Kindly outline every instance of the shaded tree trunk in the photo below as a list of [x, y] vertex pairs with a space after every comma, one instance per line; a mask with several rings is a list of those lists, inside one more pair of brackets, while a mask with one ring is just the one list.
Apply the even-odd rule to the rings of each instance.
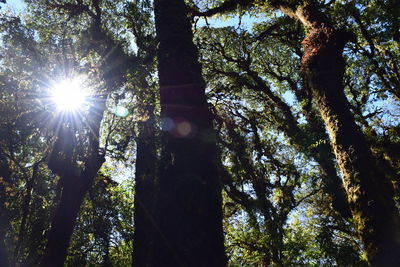
[[67, 136], [70, 135], [74, 136], [75, 132], [71, 130], [61, 130], [48, 163], [49, 168], [56, 174], [60, 176], [60, 181], [62, 184], [62, 192], [60, 200], [52, 222], [47, 244], [40, 266], [47, 267], [53, 266], [54, 267], [63, 266], [66, 257], [69, 244], [80, 208], [86, 193], [87, 193], [98, 171], [105, 160], [104, 154], [99, 152], [99, 138], [101, 122], [105, 108], [105, 100], [103, 99], [88, 112], [92, 115], [88, 127], [92, 130], [88, 138], [88, 150], [85, 155], [84, 168], [77, 167], [74, 161], [77, 143]]
[[159, 192], [155, 212], [156, 233], [155, 244], [151, 254], [152, 258], [143, 266], [225, 266], [226, 262], [223, 239], [221, 197], [221, 187], [217, 172], [216, 142], [212, 122], [212, 117], [207, 105], [205, 93], [205, 84], [201, 75], [201, 68], [197, 59], [197, 51], [192, 40], [191, 26], [188, 19], [186, 7], [183, 0], [155, 0], [155, 18], [157, 38], [159, 42], [158, 51], [158, 70], [160, 89], [161, 116], [163, 121], [162, 154], [159, 178]]
[[[92, 27], [88, 29], [88, 34], [89, 40], [87, 49], [96, 51], [103, 58], [103, 63], [100, 67], [102, 73], [102, 77], [106, 84], [107, 91], [101, 94], [89, 113], [91, 117], [87, 122], [90, 129], [87, 155], [82, 155], [85, 159], [85, 169], [81, 171], [77, 168], [73, 167], [71, 163], [65, 164], [67, 162], [58, 159], [51, 164], [49, 161], [49, 166], [52, 171], [60, 176], [63, 183], [63, 190], [60, 202], [53, 220], [45, 253], [40, 266], [63, 266], [67, 253], [69, 243], [80, 207], [86, 193], [89, 189], [98, 171], [105, 160], [103, 153], [99, 151], [99, 143], [100, 127], [104, 112], [106, 108], [104, 95], [118, 88], [126, 81], [125, 74], [129, 66], [132, 62], [132, 58], [124, 52], [122, 44], [116, 41], [105, 31], [101, 28], [101, 10], [99, 6], [100, 1], [92, 1], [97, 13], [88, 13], [93, 19]], [[76, 5], [72, 4], [60, 5], [57, 7], [73, 13], [75, 8], [81, 8], [81, 2]], [[70, 147], [71, 153], [73, 153], [75, 147]], [[67, 151], [61, 151], [63, 153], [68, 155]]]
[[53, 219], [51, 228], [43, 260], [42, 259], [41, 266], [64, 266], [64, 262], [67, 255], [67, 251], [73, 231], [77, 216], [85, 195], [88, 190], [91, 183], [87, 180], [84, 184], [79, 176], [77, 177], [62, 177], [65, 179], [62, 193], [60, 201]]
[[294, 17], [301, 21], [305, 27], [309, 27], [309, 33], [303, 42], [304, 54], [302, 60], [302, 70], [313, 93], [314, 98], [329, 132], [332, 146], [342, 172], [350, 206], [356, 228], [365, 248], [369, 262], [374, 266], [400, 266], [400, 258], [397, 254], [400, 250], [399, 215], [393, 199], [393, 193], [383, 172], [377, 167], [363, 135], [355, 122], [344, 92], [343, 79], [345, 68], [345, 63], [342, 55], [344, 46], [350, 35], [343, 31], [335, 29], [327, 17], [319, 11], [318, 7], [312, 3], [307, 3], [302, 6], [296, 7], [281, 3], [284, 1], [274, 1], [277, 8], [289, 15]]
[[12, 184], [11, 175], [12, 173], [9, 167], [9, 163], [6, 157], [2, 156], [2, 151], [0, 151], [0, 266], [8, 266], [9, 262], [8, 259], [8, 254], [6, 248], [5, 240], [6, 234], [6, 230], [9, 224], [9, 211], [7, 206], [8, 196], [7, 188]]
[[26, 188], [27, 192], [23, 202], [22, 209], [22, 216], [21, 223], [19, 228], [18, 239], [18, 240], [15, 248], [13, 261], [15, 265], [18, 261], [20, 251], [23, 244], [26, 230], [27, 219], [28, 217], [33, 188], [36, 181], [39, 166], [41, 162], [40, 161], [35, 163], [34, 163], [32, 167], [32, 175], [30, 179], [27, 179], [26, 186]]
[[335, 156], [329, 143], [329, 137], [325, 130], [325, 126], [323, 121], [319, 115], [318, 117], [318, 112], [312, 104], [311, 91], [306, 81], [304, 81], [301, 90], [296, 90], [296, 96], [299, 101], [303, 101], [307, 104], [302, 107], [302, 112], [308, 121], [307, 125], [313, 136], [311, 139], [314, 143], [321, 140], [326, 141], [326, 143], [320, 144], [313, 148], [312, 149], [310, 144], [306, 142], [307, 147], [303, 148], [309, 150], [310, 155], [314, 157], [317, 162], [320, 166], [322, 172], [323, 190], [332, 198], [332, 206], [343, 218], [347, 219], [351, 218], [351, 213], [349, 205], [347, 201], [347, 197], [341, 177], [339, 177], [335, 164]]
[[156, 154], [155, 133], [154, 124], [155, 126], [155, 121], [153, 108], [149, 111], [150, 119], [144, 122], [139, 122], [138, 128], [139, 134], [136, 144], [137, 148], [136, 155], [136, 162], [135, 166], [136, 170], [135, 179], [135, 201], [134, 205], [135, 209], [134, 213], [134, 224], [135, 228], [133, 240], [133, 266], [147, 266], [148, 259], [152, 257], [151, 252], [154, 245], [154, 205], [157, 197], [156, 186], [157, 158]]
[[94, 155], [86, 165], [85, 170], [79, 175], [74, 175], [70, 172], [66, 172], [61, 176], [63, 187], [60, 201], [55, 214], [53, 218], [46, 248], [40, 266], [54, 266], [52, 267], [63, 266], [66, 257], [69, 244], [80, 208], [85, 196], [89, 189], [92, 183], [94, 178], [104, 161], [104, 157], [101, 155]]

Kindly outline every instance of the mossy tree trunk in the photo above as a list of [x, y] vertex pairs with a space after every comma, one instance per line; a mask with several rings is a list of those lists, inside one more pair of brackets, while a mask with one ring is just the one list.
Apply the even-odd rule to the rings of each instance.
[[372, 266], [400, 266], [400, 258], [397, 254], [400, 250], [400, 240], [399, 215], [393, 199], [393, 193], [383, 172], [377, 165], [366, 143], [365, 138], [356, 124], [344, 92], [343, 79], [345, 68], [345, 62], [342, 55], [344, 46], [350, 37], [348, 33], [334, 28], [332, 23], [319, 9], [313, 2], [306, 2], [299, 6], [287, 4], [282, 1], [272, 1], [277, 8], [302, 22], [309, 30], [307, 37], [303, 41], [304, 54], [302, 60], [302, 71], [313, 93], [313, 96], [328, 130], [335, 155], [342, 173], [349, 204], [353, 215], [355, 226], [362, 241], [369, 261]]

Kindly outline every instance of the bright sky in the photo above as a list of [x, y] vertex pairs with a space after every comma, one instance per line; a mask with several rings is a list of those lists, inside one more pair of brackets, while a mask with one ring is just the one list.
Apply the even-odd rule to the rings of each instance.
[[[258, 22], [262, 21], [259, 18], [253, 17], [246, 15], [244, 15], [240, 20], [239, 17], [235, 17], [227, 19], [223, 19], [217, 18], [219, 19], [212, 18], [208, 18], [208, 22], [211, 27], [218, 27], [216, 28], [231, 26], [236, 27], [239, 25], [239, 21], [240, 22], [242, 27], [246, 29], [251, 30], [251, 28], [254, 22]], [[204, 18], [200, 18], [198, 22], [198, 27], [205, 26], [206, 24]]]
[[17, 12], [18, 13], [22, 11], [26, 5], [22, 0], [7, 0], [6, 4], [0, 4], [2, 8], [3, 7], [8, 7], [13, 11]]

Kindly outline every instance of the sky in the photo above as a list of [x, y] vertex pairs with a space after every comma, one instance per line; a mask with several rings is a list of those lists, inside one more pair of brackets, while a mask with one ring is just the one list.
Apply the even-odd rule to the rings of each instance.
[[[241, 26], [246, 29], [251, 29], [253, 23], [256, 22], [260, 22], [260, 19], [246, 15], [239, 19], [239, 17], [235, 17], [227, 19], [208, 18], [207, 23], [212, 27], [226, 27], [230, 26], [237, 27], [240, 21]], [[206, 24], [204, 18], [200, 18], [198, 22], [198, 26], [205, 26]]]
[[26, 5], [25, 4], [22, 0], [7, 0], [6, 4], [0, 4], [1, 7], [3, 8], [3, 7], [11, 9], [11, 11], [15, 11], [17, 13], [22, 12], [22, 11]]

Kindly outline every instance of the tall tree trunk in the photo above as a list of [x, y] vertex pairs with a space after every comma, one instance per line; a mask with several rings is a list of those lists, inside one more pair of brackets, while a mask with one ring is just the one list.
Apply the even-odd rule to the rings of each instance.
[[135, 199], [134, 208], [135, 206], [134, 222], [135, 230], [133, 240], [133, 266], [147, 266], [148, 259], [152, 257], [151, 252], [154, 245], [154, 206], [157, 195], [156, 188], [157, 156], [156, 157], [155, 128], [154, 130], [155, 121], [153, 107], [149, 112], [150, 119], [144, 122], [139, 122], [138, 128], [139, 134], [136, 144], [137, 148], [135, 170], [136, 168], [135, 181]]
[[[89, 30], [89, 34], [90, 40], [88, 49], [95, 51], [102, 56], [103, 62], [100, 68], [102, 73], [102, 77], [106, 85], [107, 91], [101, 94], [89, 113], [91, 117], [87, 122], [90, 133], [88, 137], [89, 141], [88, 153], [85, 157], [85, 167], [83, 171], [69, 168], [70, 166], [65, 165], [66, 162], [59, 161], [49, 165], [50, 169], [59, 175], [64, 182], [63, 190], [60, 202], [55, 216], [53, 220], [45, 253], [40, 266], [63, 266], [67, 253], [69, 243], [80, 207], [86, 193], [89, 189], [98, 171], [105, 160], [103, 153], [99, 151], [99, 147], [100, 127], [104, 112], [106, 108], [104, 94], [121, 87], [126, 80], [125, 75], [132, 61], [131, 57], [125, 53], [122, 44], [114, 40], [107, 32], [102, 29], [101, 25], [99, 1], [92, 1], [98, 13], [90, 16], [94, 19], [92, 26]], [[63, 7], [68, 10], [68, 5]]]
[[383, 172], [377, 167], [363, 135], [355, 122], [344, 92], [343, 79], [345, 68], [345, 63], [342, 55], [344, 46], [350, 36], [343, 31], [335, 29], [329, 20], [318, 8], [314, 3], [307, 3], [296, 8], [281, 3], [284, 1], [275, 1], [279, 9], [301, 21], [309, 30], [308, 35], [303, 42], [304, 54], [302, 60], [302, 70], [313, 93], [314, 98], [329, 132], [331, 143], [342, 173], [347, 194], [355, 225], [363, 243], [370, 264], [374, 266], [400, 266], [400, 258], [397, 254], [400, 250], [400, 219], [393, 197], [393, 193]]
[[[98, 153], [98, 139], [96, 139], [96, 145], [92, 146], [92, 150], [85, 163], [85, 170], [75, 176], [76, 170], [72, 170], [68, 167], [60, 174], [60, 170], [54, 171], [61, 177], [63, 187], [60, 201], [53, 219], [44, 255], [40, 265], [48, 267], [52, 266], [56, 267], [63, 266], [66, 257], [69, 244], [80, 208], [85, 196], [89, 189], [97, 173], [104, 161], [104, 155]], [[99, 128], [92, 127], [94, 131], [99, 130]], [[53, 165], [49, 165], [50, 169]], [[88, 141], [91, 143], [94, 141]]]
[[155, 216], [157, 235], [151, 261], [146, 266], [226, 266], [226, 261], [223, 238], [221, 198], [221, 187], [217, 171], [217, 163], [215, 133], [213, 129], [211, 113], [208, 108], [205, 93], [205, 84], [201, 75], [201, 69], [197, 57], [197, 50], [193, 43], [191, 27], [187, 15], [186, 7], [183, 0], [155, 0], [155, 18], [157, 39], [159, 43], [158, 50], [158, 70], [160, 89], [161, 116], [163, 121], [162, 154], [159, 178], [159, 194], [156, 205]]

